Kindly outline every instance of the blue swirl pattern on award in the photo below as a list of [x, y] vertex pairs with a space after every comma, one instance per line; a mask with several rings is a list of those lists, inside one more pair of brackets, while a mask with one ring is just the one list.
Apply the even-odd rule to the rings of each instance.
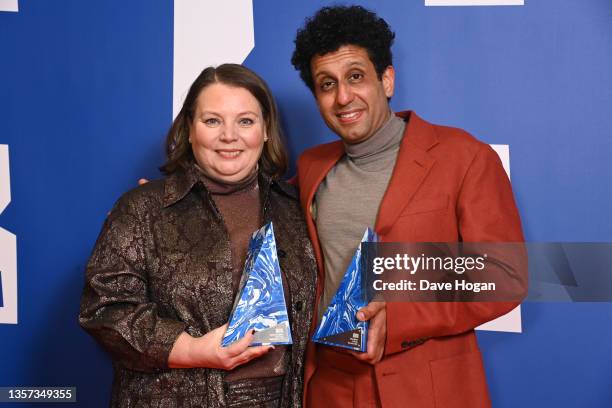
[[238, 296], [234, 304], [228, 327], [222, 342], [222, 346], [227, 346], [245, 336], [249, 330], [254, 328], [256, 332], [251, 346], [262, 345], [270, 345], [291, 344], [292, 340], [284, 294], [281, 272], [278, 260], [276, 245], [272, 223], [270, 222], [254, 233], [250, 241], [241, 284]]
[[367, 340], [368, 322], [362, 322], [356, 319], [356, 312], [367, 304], [366, 290], [363, 286], [364, 279], [362, 275], [365, 271], [365, 261], [361, 256], [361, 242], [378, 242], [378, 235], [368, 227], [365, 232], [354, 254], [337, 291], [327, 308], [313, 336], [312, 340], [318, 343], [340, 347], [362, 352], [366, 352]]

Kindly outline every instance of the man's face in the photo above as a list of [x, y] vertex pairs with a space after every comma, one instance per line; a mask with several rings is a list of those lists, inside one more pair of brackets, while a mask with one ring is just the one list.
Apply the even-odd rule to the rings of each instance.
[[336, 51], [312, 58], [311, 65], [315, 95], [320, 112], [328, 127], [343, 139], [345, 143], [351, 144], [358, 143], [367, 139], [383, 125], [390, 115], [388, 100], [393, 94], [394, 84], [394, 71], [392, 66], [388, 66], [379, 80], [375, 68], [365, 49], [354, 45], [347, 45], [341, 47]]

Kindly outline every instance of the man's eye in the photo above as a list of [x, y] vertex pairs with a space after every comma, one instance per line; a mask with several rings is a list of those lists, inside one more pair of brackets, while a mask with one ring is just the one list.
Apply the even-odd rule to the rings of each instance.
[[203, 121], [206, 125], [211, 126], [216, 126], [220, 124], [220, 122], [218, 119], [214, 118], [208, 118]]
[[358, 81], [362, 79], [363, 78], [363, 74], [359, 73], [354, 73], [350, 75], [349, 79], [352, 81]]
[[239, 124], [242, 126], [249, 126], [254, 124], [254, 120], [249, 118], [243, 118], [239, 120]]
[[334, 83], [333, 81], [325, 81], [320, 84], [320, 86], [321, 90], [325, 91], [330, 89], [333, 87]]

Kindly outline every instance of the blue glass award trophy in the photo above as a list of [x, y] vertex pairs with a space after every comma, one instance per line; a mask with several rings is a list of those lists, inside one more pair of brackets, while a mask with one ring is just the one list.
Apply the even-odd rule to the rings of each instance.
[[367, 305], [367, 299], [363, 275], [366, 264], [361, 255], [362, 251], [361, 242], [378, 242], [378, 237], [369, 227], [365, 232], [361, 241], [348, 267], [337, 291], [327, 308], [312, 338], [313, 342], [345, 348], [356, 351], [365, 352], [368, 328], [368, 322], [357, 321], [356, 314], [359, 309]]
[[255, 329], [255, 336], [250, 346], [292, 344], [292, 340], [284, 294], [281, 272], [278, 260], [276, 245], [272, 223], [270, 222], [254, 233], [249, 243], [249, 247], [238, 296], [234, 304], [228, 327], [222, 342], [222, 346], [227, 346], [245, 336], [249, 330]]

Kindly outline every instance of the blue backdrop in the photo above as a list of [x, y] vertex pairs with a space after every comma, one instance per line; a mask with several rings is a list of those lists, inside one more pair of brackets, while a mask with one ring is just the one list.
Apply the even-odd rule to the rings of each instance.
[[[78, 326], [77, 318], [84, 266], [106, 214], [121, 193], [133, 187], [139, 177], [159, 178], [156, 167], [163, 162], [162, 140], [172, 118], [173, 1], [144, 1], [20, 0], [18, 13], [0, 13], [0, 144], [9, 144], [12, 202], [0, 217], [0, 226], [17, 235], [19, 325], [0, 324], [0, 386], [77, 386], [80, 407], [107, 407], [112, 374], [108, 358]], [[430, 121], [464, 128], [486, 142], [510, 145], [512, 179], [527, 238], [532, 241], [612, 241], [612, 218], [608, 215], [612, 194], [612, 138], [612, 2], [608, 0], [531, 0], [523, 7], [424, 7], [422, 0], [359, 1], [384, 17], [397, 33], [394, 52], [397, 75], [393, 109], [413, 109]], [[524, 304], [522, 334], [479, 332], [494, 407], [612, 407], [611, 303], [584, 304]], [[289, 63], [295, 32], [306, 17], [328, 1], [258, 1], [253, 4], [256, 46], [245, 62], [268, 81], [278, 100], [293, 159], [306, 147], [334, 139], [319, 117], [313, 98]]]

